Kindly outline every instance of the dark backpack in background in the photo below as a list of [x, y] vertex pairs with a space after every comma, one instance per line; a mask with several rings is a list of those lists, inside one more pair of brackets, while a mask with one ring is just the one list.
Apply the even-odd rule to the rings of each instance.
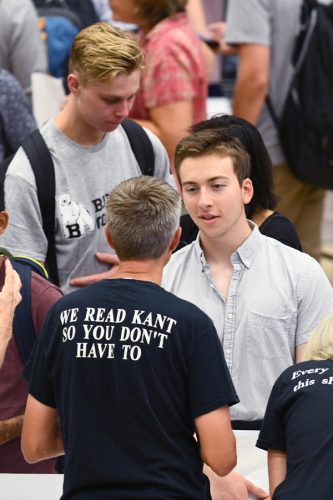
[[268, 107], [278, 130], [282, 148], [289, 166], [294, 175], [301, 180], [313, 186], [328, 189], [333, 189], [333, 2], [327, 5], [321, 4], [314, 0], [303, 0], [301, 15], [301, 28], [296, 38], [292, 62], [295, 69], [281, 116], [277, 117], [269, 97], [267, 101]]
[[82, 22], [84, 27], [88, 26], [96, 22], [100, 21], [100, 20], [95, 9], [94, 2], [91, 0], [66, 0], [68, 7], [80, 18]]
[[[43, 230], [48, 242], [48, 246], [45, 264], [52, 282], [59, 286], [58, 268], [57, 264], [55, 238], [55, 175], [52, 157], [43, 138], [38, 129], [25, 138], [21, 144], [28, 158], [36, 180], [37, 193], [42, 219]], [[147, 134], [143, 128], [135, 122], [129, 119], [125, 119], [121, 124], [127, 136], [133, 153], [143, 175], [154, 176], [154, 167], [155, 157], [152, 144]], [[6, 173], [13, 157], [13, 155], [0, 163], [0, 190], [4, 185]], [[1, 197], [5, 194], [0, 192]]]
[[34, 326], [32, 315], [31, 302], [31, 288], [32, 270], [48, 281], [48, 275], [44, 267], [39, 263], [33, 259], [26, 257], [15, 257], [3, 249], [0, 249], [0, 254], [8, 257], [13, 267], [18, 274], [20, 278], [22, 286], [20, 292], [23, 299], [16, 308], [13, 321], [13, 332], [17, 348], [23, 365], [27, 363], [33, 350], [37, 336]]

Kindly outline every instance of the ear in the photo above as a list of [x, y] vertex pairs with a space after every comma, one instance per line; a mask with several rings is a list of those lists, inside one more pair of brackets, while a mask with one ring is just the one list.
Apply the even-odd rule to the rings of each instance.
[[179, 226], [177, 229], [172, 241], [170, 245], [170, 246], [169, 250], [172, 252], [176, 249], [179, 243], [182, 231], [182, 228]]
[[67, 81], [68, 87], [72, 95], [78, 96], [80, 91], [80, 86], [81, 86], [79, 78], [76, 74], [72, 73], [70, 73], [67, 78]]
[[0, 234], [3, 234], [5, 231], [8, 225], [9, 219], [9, 215], [7, 211], [1, 211], [0, 214]]
[[249, 203], [253, 197], [254, 191], [252, 182], [250, 178], [246, 178], [243, 182], [242, 187], [243, 196], [243, 200], [245, 205]]
[[109, 230], [108, 225], [107, 227], [106, 225], [104, 230], [106, 238], [108, 243], [111, 248], [115, 249], [115, 247], [110, 233]]

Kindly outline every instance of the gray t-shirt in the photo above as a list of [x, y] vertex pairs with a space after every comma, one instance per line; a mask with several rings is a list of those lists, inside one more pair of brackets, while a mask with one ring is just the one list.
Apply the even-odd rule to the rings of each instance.
[[[293, 43], [299, 29], [299, 24], [301, 0], [229, 0], [227, 14], [227, 25], [226, 42], [233, 45], [248, 44], [258, 44], [270, 47], [270, 83], [269, 94], [277, 114], [281, 113], [292, 75], [291, 57], [293, 48]], [[257, 124], [271, 157], [274, 166], [286, 162], [279, 143], [277, 131], [268, 110], [265, 105]]]
[[[41, 127], [41, 132], [51, 153], [55, 169], [56, 185], [56, 245], [60, 285], [65, 293], [73, 290], [67, 282], [72, 278], [106, 271], [109, 267], [99, 262], [95, 256], [95, 252], [112, 252], [105, 239], [104, 228], [106, 222], [105, 207], [106, 197], [117, 184], [125, 179], [141, 175], [140, 169], [135, 158], [124, 130], [120, 127], [111, 133], [106, 134], [100, 143], [92, 147], [86, 147], [75, 143], [57, 129], [53, 119]], [[14, 255], [25, 255], [45, 262], [47, 242], [42, 226], [41, 215], [38, 202], [34, 175], [24, 151], [20, 148], [8, 168], [5, 183], [5, 203], [10, 215], [9, 228], [2, 237], [2, 244]], [[152, 142], [155, 155], [154, 173], [174, 186], [174, 181], [169, 171], [169, 161], [165, 150], [156, 136], [147, 131]]]

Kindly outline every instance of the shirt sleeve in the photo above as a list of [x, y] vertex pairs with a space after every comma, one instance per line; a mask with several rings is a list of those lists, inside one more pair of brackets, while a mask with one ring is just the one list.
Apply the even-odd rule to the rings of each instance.
[[32, 299], [31, 301], [32, 317], [35, 330], [37, 337], [41, 333], [47, 314], [50, 309], [63, 295], [60, 289], [53, 284], [47, 281], [37, 274], [33, 272], [32, 274], [31, 295]]
[[320, 321], [333, 312], [333, 288], [319, 263], [311, 257], [307, 256], [308, 260], [306, 263], [306, 267], [303, 272], [298, 281], [297, 296], [298, 303], [296, 341], [296, 346], [300, 345], [308, 341], [310, 334]]
[[52, 336], [53, 329], [57, 327], [57, 322], [53, 314], [53, 310], [51, 309], [47, 316], [43, 330], [37, 341], [33, 357], [32, 370], [29, 388], [29, 393], [39, 401], [44, 404], [53, 408], [56, 408], [56, 403], [55, 399], [54, 386], [49, 373], [47, 362], [47, 356], [51, 348], [50, 343], [50, 339]]
[[280, 397], [280, 390], [277, 381], [272, 390], [268, 402], [263, 422], [256, 445], [257, 447], [265, 450], [274, 449], [285, 451], [286, 449], [286, 439], [285, 434], [281, 420], [279, 416], [279, 410], [278, 412]]
[[193, 341], [192, 351], [189, 360], [189, 401], [191, 414], [193, 418], [210, 412], [218, 408], [226, 405], [230, 406], [239, 402], [237, 395], [235, 390], [225, 361], [222, 347], [217, 335], [215, 328], [213, 326], [208, 330]]
[[5, 180], [5, 206], [10, 215], [10, 223], [6, 231], [2, 236], [2, 243], [13, 255], [24, 255], [45, 262], [47, 247], [47, 240], [42, 225], [42, 219], [37, 195], [37, 191], [34, 176], [29, 161], [22, 148], [19, 148], [8, 168]]
[[270, 4], [271, 2], [267, 0], [230, 0], [228, 3], [227, 15], [226, 19], [227, 25], [226, 37], [225, 38], [226, 43], [234, 45], [243, 44], [258, 44], [268, 46], [270, 45]]

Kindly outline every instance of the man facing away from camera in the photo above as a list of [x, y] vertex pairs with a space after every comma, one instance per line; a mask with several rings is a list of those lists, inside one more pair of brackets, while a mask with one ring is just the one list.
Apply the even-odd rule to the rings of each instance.
[[204, 461], [219, 475], [226, 475], [234, 466], [236, 461], [234, 437], [231, 428], [228, 406], [238, 402], [224, 359], [222, 348], [211, 320], [195, 306], [164, 290], [160, 285], [163, 268], [179, 241], [180, 198], [172, 187], [157, 178], [143, 176], [124, 181], [113, 190], [107, 200], [107, 241], [116, 251], [120, 261], [119, 268], [114, 276], [68, 295], [57, 303], [48, 316], [35, 356], [22, 437], [22, 451], [27, 461], [33, 462], [65, 453], [64, 493], [62, 498], [167, 499], [173, 498], [210, 499], [209, 484], [202, 471]]

